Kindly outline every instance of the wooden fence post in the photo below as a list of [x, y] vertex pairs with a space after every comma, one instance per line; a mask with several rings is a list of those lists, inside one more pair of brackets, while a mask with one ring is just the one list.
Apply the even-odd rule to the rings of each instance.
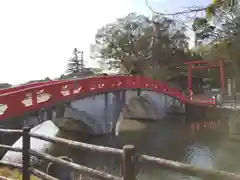
[[136, 179], [135, 170], [134, 158], [135, 152], [135, 146], [133, 145], [124, 145], [123, 150], [123, 164], [122, 168], [123, 174], [123, 180], [134, 180]]
[[30, 166], [30, 155], [29, 151], [30, 147], [30, 137], [29, 133], [31, 128], [29, 127], [24, 127], [23, 129], [22, 144], [23, 148], [22, 157], [23, 166], [22, 175], [22, 179], [25, 180], [30, 180], [30, 174], [29, 170]]

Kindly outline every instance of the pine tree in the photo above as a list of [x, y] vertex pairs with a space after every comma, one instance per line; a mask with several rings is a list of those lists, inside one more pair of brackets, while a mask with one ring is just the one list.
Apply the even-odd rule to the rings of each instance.
[[79, 74], [83, 73], [84, 69], [83, 53], [84, 52], [80, 51], [76, 48], [74, 48], [73, 54], [71, 58], [69, 59], [67, 67], [67, 73], [70, 74]]

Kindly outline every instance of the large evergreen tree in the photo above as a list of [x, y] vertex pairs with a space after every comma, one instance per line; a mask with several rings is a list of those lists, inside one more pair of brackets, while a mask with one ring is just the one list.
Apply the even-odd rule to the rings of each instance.
[[92, 76], [98, 74], [101, 72], [101, 69], [85, 67], [84, 59], [83, 56], [83, 52], [78, 50], [76, 47], [73, 52], [72, 57], [68, 60], [67, 71], [67, 75], [63, 75], [59, 78], [61, 79], [78, 78], [76, 77]]
[[73, 74], [82, 73], [84, 69], [83, 53], [84, 52], [80, 51], [76, 48], [75, 47], [71, 58], [68, 60], [67, 71], [68, 74]]

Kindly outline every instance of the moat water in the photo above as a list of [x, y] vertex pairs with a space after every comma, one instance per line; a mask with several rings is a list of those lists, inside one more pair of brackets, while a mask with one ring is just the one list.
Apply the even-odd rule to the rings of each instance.
[[[206, 168], [211, 168], [223, 170], [231, 172], [240, 173], [240, 155], [239, 151], [240, 147], [240, 117], [236, 116], [222, 119], [214, 119], [186, 122], [185, 117], [183, 116], [169, 116], [169, 117], [160, 122], [146, 121], [140, 121], [125, 119], [121, 122], [118, 135], [107, 135], [96, 137], [83, 137], [78, 134], [65, 133], [60, 136], [62, 137], [94, 144], [107, 146], [121, 148], [126, 144], [134, 144], [136, 147], [138, 152], [167, 159], [186, 163]], [[75, 162], [96, 169], [103, 170], [115, 175], [120, 176], [121, 172], [121, 158], [113, 155], [91, 152], [85, 151], [64, 146], [60, 146], [56, 145], [51, 153], [57, 156], [63, 155], [71, 157]], [[199, 178], [183, 175], [169, 171], [163, 170], [156, 165], [149, 163], [142, 163], [138, 171], [139, 179], [145, 180], [166, 179], [170, 179], [174, 180], [181, 179], [189, 179], [194, 180]]]

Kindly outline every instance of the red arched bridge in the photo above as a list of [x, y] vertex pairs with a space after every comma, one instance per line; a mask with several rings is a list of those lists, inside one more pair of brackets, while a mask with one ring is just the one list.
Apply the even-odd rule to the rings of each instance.
[[[156, 81], [146, 77], [136, 76], [98, 76], [81, 79], [65, 80], [34, 83], [0, 90], [0, 99], [1, 109], [0, 120], [5, 120], [11, 118], [20, 116], [32, 112], [39, 112], [45, 109], [51, 109], [52, 112], [57, 109], [60, 104], [68, 104], [68, 106], [64, 108], [64, 117], [73, 117], [76, 119], [81, 119], [81, 121], [91, 127], [93, 132], [98, 133], [104, 132], [106, 133], [110, 131], [109, 124], [114, 127], [116, 124], [116, 120], [119, 116], [123, 108], [133, 96], [140, 96], [153, 106], [158, 115], [166, 108], [166, 104], [176, 101], [180, 104], [191, 104], [197, 106], [210, 106], [216, 103], [213, 99], [196, 99], [194, 98], [190, 100], [177, 89], [169, 87], [167, 83]], [[59, 113], [56, 112], [45, 118], [57, 117]], [[162, 99], [166, 96], [165, 100]]]

